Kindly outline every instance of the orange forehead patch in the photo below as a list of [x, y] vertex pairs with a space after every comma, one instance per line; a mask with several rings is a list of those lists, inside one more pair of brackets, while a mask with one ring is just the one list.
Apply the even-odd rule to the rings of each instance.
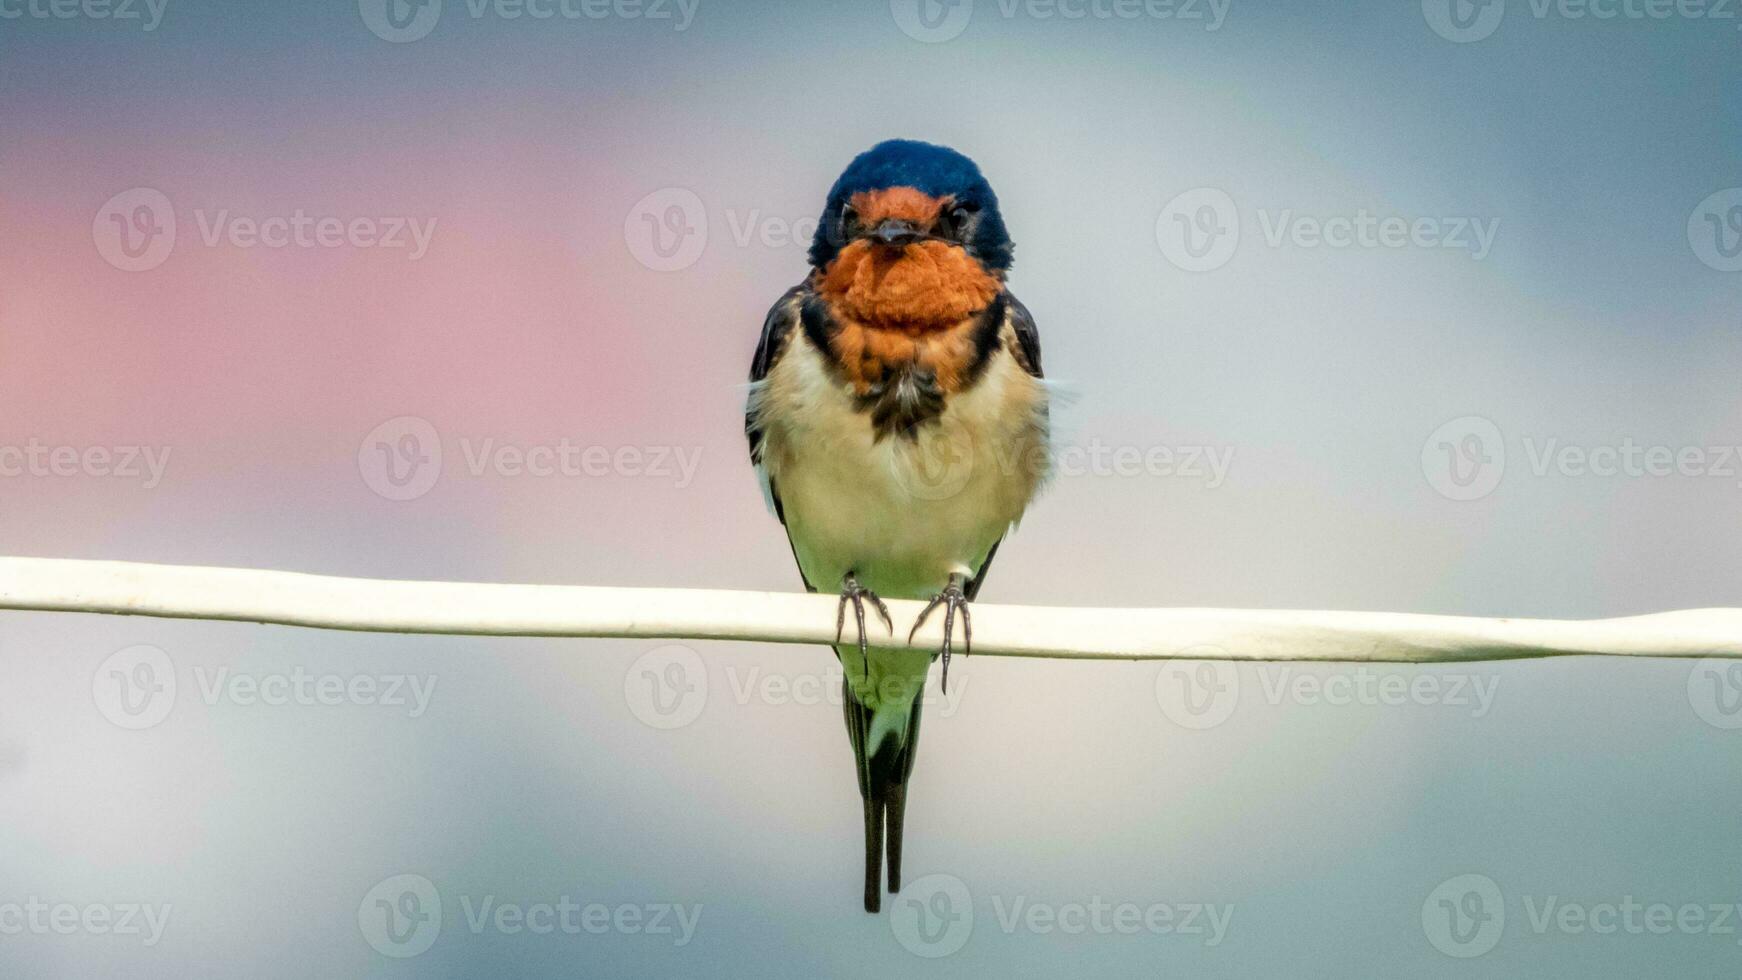
[[854, 194], [849, 202], [863, 223], [871, 225], [887, 220], [902, 220], [910, 222], [922, 229], [931, 228], [949, 199], [933, 197], [911, 187], [892, 187]]

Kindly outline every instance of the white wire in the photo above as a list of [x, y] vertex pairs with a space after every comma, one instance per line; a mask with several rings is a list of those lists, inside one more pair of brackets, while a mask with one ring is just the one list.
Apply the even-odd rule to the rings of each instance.
[[[335, 630], [480, 635], [713, 639], [789, 643], [830, 643], [835, 638], [835, 596], [741, 591], [401, 581], [330, 577], [278, 571], [33, 558], [0, 557], [0, 609], [70, 612], [256, 622]], [[1278, 661], [1455, 662], [1567, 655], [1742, 658], [1742, 609], [1703, 609], [1600, 620], [1495, 619], [1395, 613], [1209, 609], [1065, 608], [974, 603], [972, 607], [973, 654], [1076, 659], [1210, 659]], [[890, 639], [874, 615], [867, 617], [875, 645], [901, 647], [922, 603], [889, 600], [898, 633]], [[941, 639], [941, 609], [914, 638], [914, 646], [935, 648]]]

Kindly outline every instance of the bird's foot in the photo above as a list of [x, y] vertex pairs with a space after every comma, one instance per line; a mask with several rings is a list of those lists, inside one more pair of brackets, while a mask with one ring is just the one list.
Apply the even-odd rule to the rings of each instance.
[[893, 624], [886, 605], [876, 593], [861, 586], [851, 571], [843, 579], [837, 613], [837, 626], [836, 645], [840, 643], [844, 629], [846, 611], [850, 602], [853, 608], [857, 627], [857, 643], [867, 675], [869, 662], [864, 603], [868, 598], [889, 633], [893, 637]]
[[908, 639], [910, 645], [919, 627], [924, 623], [932, 611], [941, 604], [945, 606], [945, 618], [943, 626], [943, 637], [940, 652], [942, 659], [941, 689], [947, 694], [947, 673], [953, 645], [953, 630], [956, 614], [960, 613], [963, 632], [963, 655], [967, 656], [971, 651], [971, 620], [967, 598], [965, 594], [966, 576], [959, 573], [952, 573], [945, 588], [934, 596], [918, 617]]

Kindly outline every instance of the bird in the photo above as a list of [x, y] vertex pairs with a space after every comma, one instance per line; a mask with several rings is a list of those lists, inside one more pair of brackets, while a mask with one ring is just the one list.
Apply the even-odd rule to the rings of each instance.
[[[835, 652], [843, 668], [843, 715], [856, 766], [864, 826], [864, 910], [879, 912], [884, 858], [890, 895], [899, 892], [907, 790], [919, 739], [923, 687], [932, 662], [941, 659], [944, 691], [959, 624], [962, 655], [971, 653], [971, 611], [999, 546], [1043, 485], [1048, 471], [1049, 401], [1034, 318], [1006, 286], [1014, 251], [995, 192], [974, 161], [954, 149], [913, 139], [881, 141], [853, 159], [829, 190], [808, 254], [809, 272], [771, 306], [753, 356], [745, 418], [750, 454], [772, 513], [780, 520], [807, 591], [837, 591]], [[904, 643], [896, 635], [884, 597], [927, 602]], [[913, 648], [913, 634], [941, 606], [943, 639], [936, 650]], [[867, 604], [889, 637], [872, 642], [867, 630]], [[857, 639], [841, 642], [849, 608], [853, 612]]]

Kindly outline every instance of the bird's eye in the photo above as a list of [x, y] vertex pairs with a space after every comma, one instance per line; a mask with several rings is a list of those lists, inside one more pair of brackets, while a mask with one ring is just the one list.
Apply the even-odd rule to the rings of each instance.
[[940, 221], [940, 231], [947, 236], [960, 239], [965, 236], [977, 208], [970, 203], [962, 203], [951, 206]]
[[849, 205], [844, 205], [841, 214], [841, 228], [844, 239], [852, 237], [859, 224], [859, 215], [856, 209]]

